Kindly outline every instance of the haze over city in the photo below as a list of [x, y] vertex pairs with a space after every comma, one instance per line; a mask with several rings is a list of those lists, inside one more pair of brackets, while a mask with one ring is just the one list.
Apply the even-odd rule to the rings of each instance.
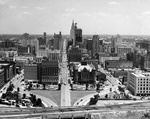
[[83, 34], [110, 34], [133, 35], [150, 35], [150, 7], [149, 9], [150, 1], [148, 0], [144, 0], [144, 2], [141, 0], [79, 0], [43, 0], [0, 0], [0, 34], [21, 34], [27, 32], [31, 34], [41, 34], [44, 30], [49, 34], [60, 31], [64, 34], [69, 34], [71, 25], [73, 18], [77, 22], [79, 27], [83, 28]]

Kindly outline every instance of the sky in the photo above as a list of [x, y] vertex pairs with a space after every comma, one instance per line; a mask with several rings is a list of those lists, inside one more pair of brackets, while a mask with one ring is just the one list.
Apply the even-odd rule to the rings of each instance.
[[44, 31], [48, 34], [52, 34], [62, 32], [62, 34], [70, 34], [71, 25], [73, 19], [77, 24], [78, 28], [82, 28], [83, 34], [109, 34], [132, 35], [150, 35], [150, 0], [0, 0], [0, 34], [21, 34], [25, 33], [34, 34], [43, 34]]

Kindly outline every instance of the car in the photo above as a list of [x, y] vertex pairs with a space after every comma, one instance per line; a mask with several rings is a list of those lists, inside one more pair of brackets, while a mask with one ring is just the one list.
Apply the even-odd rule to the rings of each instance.
[[23, 79], [22, 79], [21, 82], [25, 80]]

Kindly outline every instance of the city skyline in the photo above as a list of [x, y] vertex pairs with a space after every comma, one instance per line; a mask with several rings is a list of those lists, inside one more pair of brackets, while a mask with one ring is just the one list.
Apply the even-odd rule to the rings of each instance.
[[78, 27], [82, 29], [84, 34], [111, 34], [132, 35], [150, 35], [150, 9], [149, 7], [150, 1], [146, 0], [143, 3], [142, 0], [97, 0], [91, 1], [93, 0], [79, 0], [81, 1], [73, 0], [44, 0], [44, 2], [41, 0], [4, 0], [0, 0], [0, 34], [21, 34], [27, 32], [30, 34], [40, 34], [46, 32], [49, 34], [58, 33], [56, 32], [60, 31], [64, 34], [70, 34], [71, 25], [73, 19], [77, 23]]

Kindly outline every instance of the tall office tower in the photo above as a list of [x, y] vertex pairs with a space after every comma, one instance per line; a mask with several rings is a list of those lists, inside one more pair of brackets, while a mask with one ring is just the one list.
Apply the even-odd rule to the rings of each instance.
[[53, 48], [59, 50], [61, 50], [62, 42], [62, 36], [60, 31], [59, 34], [55, 34], [54, 32], [54, 37], [53, 41], [54, 39], [53, 44]]
[[3, 39], [1, 43], [0, 41], [0, 48], [6, 48], [15, 47], [15, 42], [11, 40], [7, 39], [4, 39], [4, 41]]
[[68, 58], [69, 62], [81, 62], [81, 50], [77, 47], [73, 47], [69, 49], [68, 52]]
[[54, 42], [53, 44], [54, 40], [52, 39], [51, 38], [48, 42], [48, 45], [49, 49], [54, 49], [53, 46]]
[[27, 40], [30, 40], [29, 35], [28, 33], [24, 33], [22, 36], [22, 38], [20, 42], [21, 42], [21, 45], [26, 46], [27, 46], [29, 41]]
[[111, 41], [112, 47], [115, 47], [123, 45], [122, 44], [122, 38], [118, 33], [117, 36], [113, 37], [112, 37]]
[[46, 44], [46, 32], [43, 33], [43, 38], [45, 42], [45, 46]]
[[122, 38], [118, 33], [116, 37], [112, 37], [111, 42], [111, 49], [112, 53], [117, 53], [117, 48], [121, 46], [122, 46], [122, 41], [123, 43]]
[[28, 40], [29, 38], [29, 34], [28, 33], [24, 33], [22, 37], [24, 39]]
[[47, 84], [55, 84], [55, 86], [58, 82], [59, 72], [58, 73], [59, 69], [59, 65], [58, 61], [42, 61], [41, 65], [41, 69], [42, 69], [40, 73], [41, 74], [40, 78], [41, 76], [41, 82]]
[[73, 44], [73, 46], [75, 46], [82, 42], [82, 29], [78, 28], [77, 27], [77, 23], [75, 23], [75, 25], [73, 20], [70, 32], [70, 39], [72, 40]]
[[75, 41], [73, 43], [75, 46], [82, 42], [82, 29], [77, 28], [77, 23], [75, 23]]
[[99, 36], [98, 35], [94, 35], [92, 39], [92, 57], [95, 57], [95, 54], [99, 52]]
[[46, 46], [46, 42], [44, 38], [43, 37], [39, 37], [38, 39], [39, 43], [39, 47], [42, 46]]
[[70, 32], [70, 39], [72, 42], [75, 41], [75, 29], [74, 20], [73, 20]]
[[35, 39], [32, 40], [30, 45], [35, 46], [35, 51], [37, 52], [39, 48], [39, 40]]

